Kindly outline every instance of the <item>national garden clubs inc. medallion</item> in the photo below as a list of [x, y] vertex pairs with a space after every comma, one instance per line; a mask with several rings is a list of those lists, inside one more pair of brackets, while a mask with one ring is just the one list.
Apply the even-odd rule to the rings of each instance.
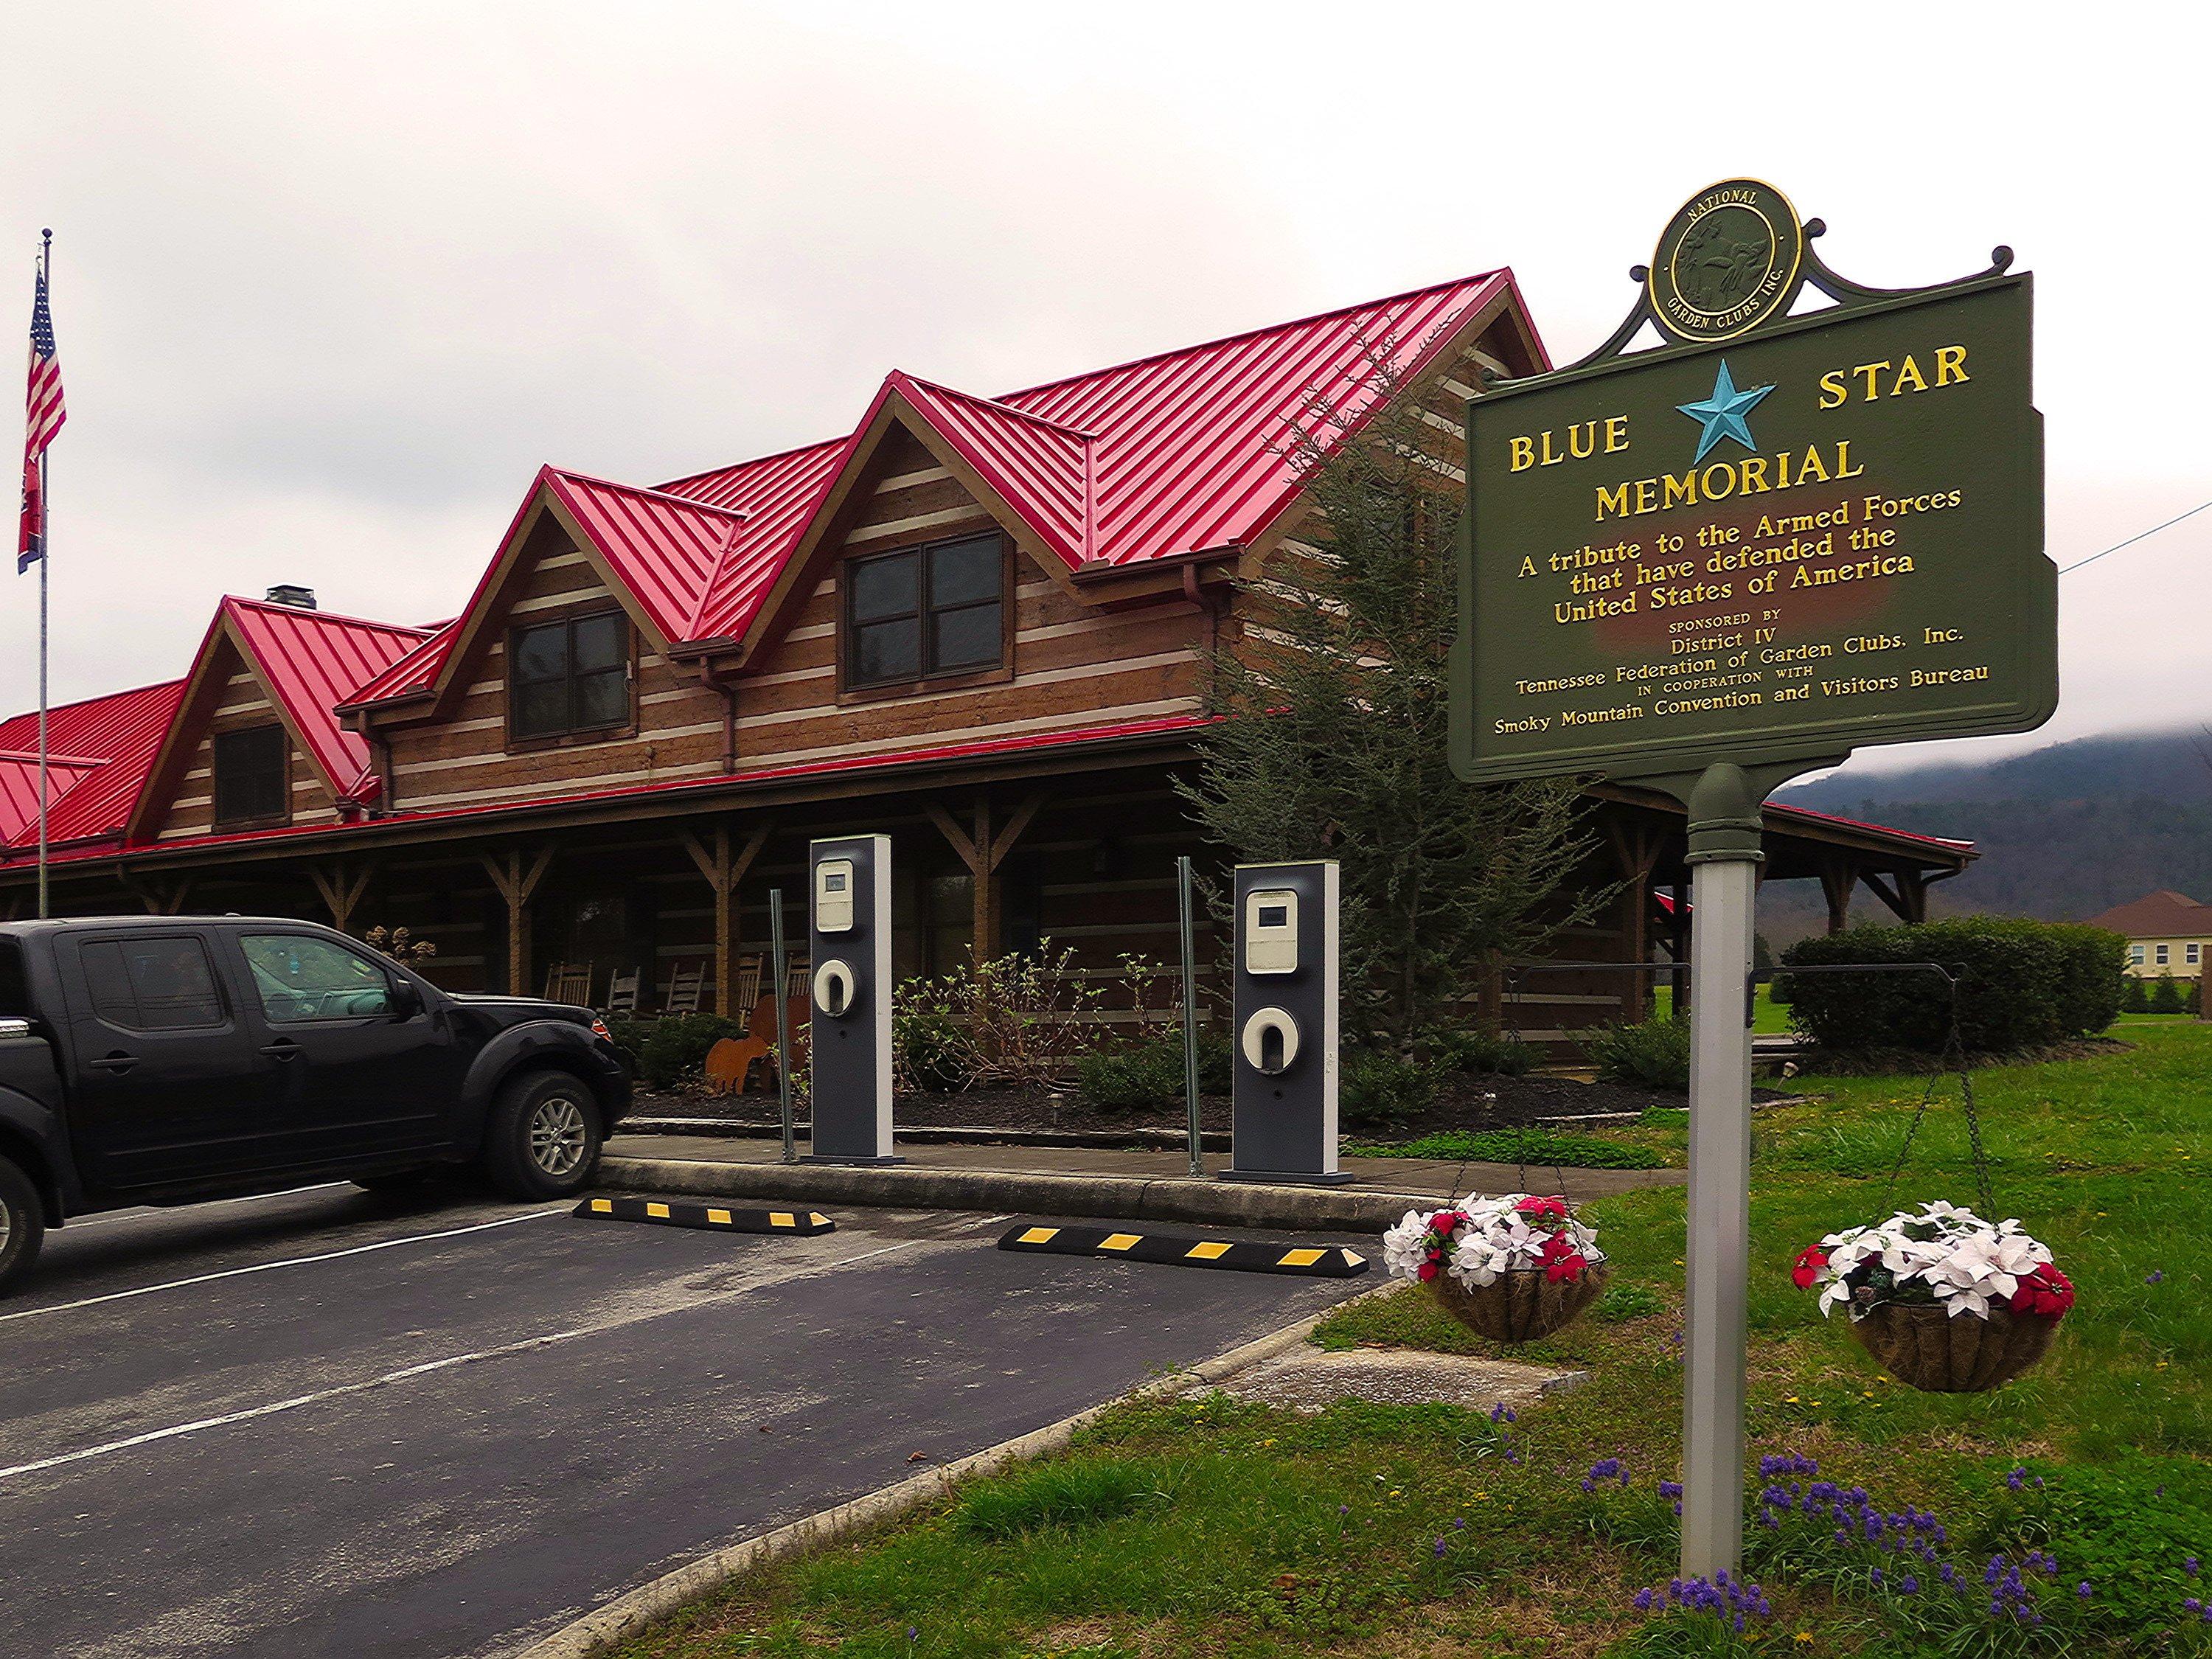
[[1754, 179], [1733, 179], [1711, 187], [1680, 209], [1662, 234], [1650, 269], [1649, 283], [1652, 309], [1662, 329], [1680, 341], [1710, 342], [1737, 337], [1783, 310], [1796, 290], [1802, 261], [1804, 234], [1793, 208], [1777, 189]]

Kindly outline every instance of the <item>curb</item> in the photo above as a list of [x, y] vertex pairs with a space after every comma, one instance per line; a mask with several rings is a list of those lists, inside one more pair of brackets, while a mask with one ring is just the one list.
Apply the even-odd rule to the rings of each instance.
[[1213, 1383], [1304, 1341], [1322, 1320], [1353, 1304], [1400, 1288], [1392, 1280], [1194, 1366], [1147, 1383], [1042, 1428], [725, 1548], [714, 1551], [629, 1592], [524, 1648], [508, 1650], [504, 1659], [586, 1659], [746, 1572], [839, 1540], [870, 1525], [902, 1516], [947, 1493], [961, 1481], [1065, 1448], [1079, 1431], [1116, 1406], [1173, 1395], [1191, 1388]]
[[1432, 1209], [1442, 1200], [1435, 1195], [1346, 1188], [1200, 1182], [1187, 1178], [938, 1169], [770, 1164], [617, 1156], [602, 1157], [597, 1188], [771, 1200], [818, 1208], [836, 1205], [1109, 1218], [1131, 1221], [1172, 1220], [1272, 1229], [1380, 1232], [1396, 1224], [1409, 1209]]

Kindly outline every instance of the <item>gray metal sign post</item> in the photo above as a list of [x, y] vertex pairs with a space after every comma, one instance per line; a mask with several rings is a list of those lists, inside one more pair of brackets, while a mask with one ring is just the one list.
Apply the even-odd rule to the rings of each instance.
[[1333, 860], [1238, 866], [1235, 873], [1235, 949], [1231, 1167], [1221, 1173], [1224, 1179], [1336, 1184], [1351, 1180], [1337, 1163], [1339, 1067], [1339, 866]]
[[901, 1162], [892, 1146], [891, 926], [890, 839], [881, 835], [812, 841], [810, 844], [810, 1059], [812, 1133], [808, 1163], [878, 1164]]
[[1740, 1568], [1742, 1545], [1750, 1196], [1751, 1032], [1747, 1000], [1752, 971], [1762, 801], [1767, 790], [1734, 764], [1707, 768], [1687, 794], [1692, 904], [1690, 1121], [1686, 1265], [1684, 1460], [1680, 1563], [1684, 1575], [1707, 1577]]

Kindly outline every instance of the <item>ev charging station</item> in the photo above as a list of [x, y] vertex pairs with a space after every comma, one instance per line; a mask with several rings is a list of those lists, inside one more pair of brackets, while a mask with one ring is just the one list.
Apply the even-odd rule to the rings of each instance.
[[810, 844], [810, 1051], [812, 1133], [808, 1163], [884, 1164], [902, 1162], [892, 1151], [891, 920], [890, 838], [878, 835], [812, 841]]
[[1352, 1179], [1339, 1170], [1336, 1152], [1339, 1097], [1339, 866], [1333, 860], [1238, 866], [1235, 872], [1232, 1162], [1223, 1179], [1337, 1184]]

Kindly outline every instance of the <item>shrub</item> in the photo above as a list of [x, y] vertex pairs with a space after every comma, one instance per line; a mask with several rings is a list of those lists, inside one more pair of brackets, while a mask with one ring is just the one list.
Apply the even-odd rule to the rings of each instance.
[[[1785, 953], [1785, 963], [1798, 967], [1934, 961], [1959, 975], [1957, 1006], [1963, 1040], [1971, 1053], [2004, 1053], [2102, 1031], [2119, 1010], [2124, 940], [2101, 929], [1978, 915], [1909, 926], [1869, 926], [1800, 941]], [[1909, 973], [1825, 974], [1802, 975], [1796, 982], [1791, 1022], [1826, 1048], [1840, 1051], [1901, 1048], [1938, 1054], [1946, 1043], [1952, 1004], [1933, 976]]]
[[[1184, 1052], [1180, 1030], [1144, 1041], [1093, 1049], [1075, 1062], [1079, 1093], [1097, 1109], [1106, 1113], [1127, 1114], [1170, 1109], [1185, 1103]], [[1199, 1079], [1201, 1094], [1227, 1094], [1231, 1087], [1231, 1046], [1224, 1036], [1201, 1031], [1199, 1042]]]
[[1354, 1125], [1379, 1125], [1401, 1121], [1425, 1109], [1434, 1097], [1437, 1073], [1431, 1064], [1389, 1052], [1360, 1049], [1344, 1055], [1340, 1091], [1340, 1109], [1343, 1121]]
[[2139, 975], [2127, 975], [2122, 1000], [2122, 1012], [2135, 1013], [2145, 1013], [2149, 1012], [2148, 990], [2145, 982]]
[[1467, 1073], [1521, 1076], [1530, 1071], [1535, 1063], [1535, 1051], [1527, 1043], [1499, 1034], [1480, 1030], [1446, 1030], [1433, 1035], [1427, 1044], [1432, 1058], [1444, 1069]]
[[1008, 953], [939, 978], [909, 980], [898, 992], [915, 1025], [916, 1064], [927, 1051], [930, 1068], [940, 1076], [963, 1078], [961, 1087], [996, 1085], [1036, 1086], [1055, 1085], [1068, 1078], [1095, 1038], [1094, 1015], [1103, 988], [1075, 975], [1071, 950], [1053, 955], [1046, 940], [1036, 954]]
[[634, 1041], [637, 1069], [643, 1081], [653, 1089], [670, 1089], [696, 1079], [701, 1075], [708, 1054], [719, 1040], [746, 1035], [742, 1024], [707, 1012], [669, 1017], [650, 1021], [624, 1021], [616, 1040], [621, 1046], [627, 1033]]
[[959, 1033], [948, 1016], [932, 1004], [921, 981], [910, 981], [898, 988], [894, 999], [892, 1023], [893, 1060], [896, 1088], [901, 1091], [948, 1093], [965, 1090], [975, 1080], [965, 1062]]
[[1603, 1027], [1584, 1036], [1582, 1043], [1601, 1080], [1674, 1092], [1686, 1092], [1689, 1083], [1690, 1050], [1688, 1022], [1663, 1018]]
[[2148, 993], [2147, 1012], [2154, 1014], [2179, 1014], [2185, 1012], [2185, 1003], [2179, 987], [2171, 974], [2160, 974]]

